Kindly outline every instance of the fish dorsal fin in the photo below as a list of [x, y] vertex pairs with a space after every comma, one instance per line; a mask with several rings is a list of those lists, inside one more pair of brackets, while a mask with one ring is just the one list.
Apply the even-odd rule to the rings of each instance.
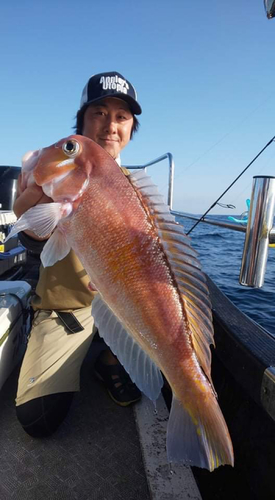
[[132, 379], [143, 393], [153, 401], [158, 399], [163, 383], [163, 379], [160, 370], [143, 350], [128, 333], [124, 327], [115, 315], [98, 294], [94, 299], [92, 303], [92, 314], [100, 335], [110, 347], [121, 363], [129, 374]]
[[153, 220], [158, 230], [158, 234], [161, 240], [162, 246], [174, 278], [177, 284], [180, 295], [182, 299], [183, 307], [187, 315], [190, 333], [192, 338], [194, 349], [199, 362], [203, 370], [211, 382], [211, 355], [210, 344], [214, 344], [214, 337], [211, 306], [208, 289], [205, 276], [201, 270], [201, 266], [197, 258], [197, 253], [191, 246], [191, 240], [184, 232], [183, 227], [176, 221], [169, 208], [153, 183], [150, 177], [146, 174], [144, 170], [140, 170], [130, 174], [129, 179], [133, 186], [141, 195], [141, 199], [144, 200], [145, 209], [148, 209]]

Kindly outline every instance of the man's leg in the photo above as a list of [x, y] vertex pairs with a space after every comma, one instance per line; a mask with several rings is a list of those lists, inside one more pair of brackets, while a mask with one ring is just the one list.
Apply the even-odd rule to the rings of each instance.
[[16, 402], [18, 419], [26, 432], [35, 437], [47, 436], [54, 432], [64, 419], [68, 411], [73, 398], [73, 393], [79, 390], [79, 381], [81, 365], [91, 343], [94, 334], [93, 321], [91, 314], [91, 307], [75, 310], [74, 315], [83, 327], [83, 331], [76, 333], [68, 332], [55, 312], [41, 311], [35, 314], [33, 325], [20, 372]]
[[64, 393], [60, 393], [52, 394], [33, 399], [16, 407], [16, 411], [17, 417], [24, 430], [31, 436], [40, 438], [48, 436], [55, 432], [56, 430], [65, 418], [69, 410], [73, 398], [74, 392], [66, 392]]

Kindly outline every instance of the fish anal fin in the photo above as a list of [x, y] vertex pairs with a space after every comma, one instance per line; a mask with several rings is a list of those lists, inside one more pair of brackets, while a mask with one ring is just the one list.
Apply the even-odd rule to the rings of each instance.
[[126, 330], [122, 324], [113, 312], [98, 294], [94, 299], [92, 303], [92, 314], [100, 335], [110, 347], [132, 379], [143, 393], [153, 401], [158, 399], [163, 383], [162, 375], [159, 369], [156, 365], [139, 345]]

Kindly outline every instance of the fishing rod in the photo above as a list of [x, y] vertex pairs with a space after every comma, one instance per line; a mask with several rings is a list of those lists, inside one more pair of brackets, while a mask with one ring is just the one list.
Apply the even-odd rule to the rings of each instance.
[[219, 197], [209, 208], [200, 218], [186, 234], [189, 235], [194, 228], [199, 224], [210, 211], [211, 209], [215, 207], [215, 206], [219, 201], [228, 191], [235, 183], [245, 172], [254, 162], [263, 152], [275, 139], [275, 135], [264, 147], [254, 158], [245, 168], [235, 179]]

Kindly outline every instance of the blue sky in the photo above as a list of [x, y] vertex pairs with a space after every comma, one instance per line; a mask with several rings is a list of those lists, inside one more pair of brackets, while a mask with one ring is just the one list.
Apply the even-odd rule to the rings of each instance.
[[[173, 154], [175, 162], [174, 209], [197, 213], [203, 213], [275, 134], [274, 117], [275, 108], [273, 51], [275, 43], [275, 19], [267, 21], [262, 0], [196, 0], [115, 0], [96, 1], [46, 0], [11, 0], [0, 7], [0, 50], [1, 58], [0, 103], [1, 116], [0, 127], [2, 142], [0, 165], [20, 165], [23, 154], [29, 150], [47, 146], [71, 133], [82, 90], [89, 76], [102, 71], [119, 71], [135, 85], [143, 112], [140, 118], [141, 129], [122, 154], [123, 164], [143, 164], [169, 151]], [[275, 141], [221, 201], [236, 205], [236, 215], [246, 209], [245, 198], [250, 197], [253, 175], [275, 175]], [[165, 162], [149, 171], [163, 194], [167, 193], [167, 166]], [[226, 213], [229, 211], [217, 208], [212, 213]]]

